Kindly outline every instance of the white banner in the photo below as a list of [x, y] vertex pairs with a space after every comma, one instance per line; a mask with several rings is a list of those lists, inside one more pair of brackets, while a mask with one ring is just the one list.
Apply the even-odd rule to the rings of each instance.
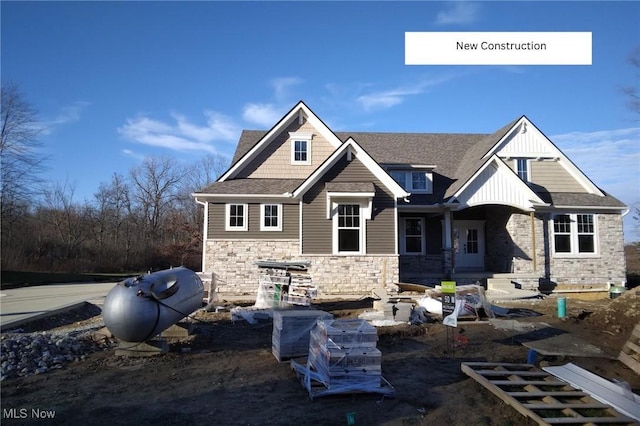
[[405, 32], [405, 65], [592, 65], [592, 32]]

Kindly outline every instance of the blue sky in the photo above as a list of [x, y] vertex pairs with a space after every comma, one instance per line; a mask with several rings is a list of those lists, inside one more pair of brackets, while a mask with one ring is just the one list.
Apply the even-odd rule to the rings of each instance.
[[[638, 71], [625, 61], [635, 45], [640, 44], [640, 2], [139, 2], [0, 2], [1, 7], [2, 80], [16, 82], [37, 110], [47, 130], [41, 138], [46, 153], [53, 157], [46, 178], [76, 185], [76, 201], [90, 200], [101, 182], [109, 182], [114, 172], [125, 174], [146, 156], [167, 156], [190, 163], [211, 152], [231, 157], [241, 129], [268, 129], [300, 99], [334, 130], [481, 133], [491, 133], [524, 113], [599, 186], [631, 206], [640, 206], [640, 123], [627, 108], [620, 87], [638, 84]], [[588, 31], [593, 33], [593, 65], [587, 66], [404, 66], [404, 33], [408, 31]], [[625, 219], [625, 240], [639, 240], [630, 212]]]

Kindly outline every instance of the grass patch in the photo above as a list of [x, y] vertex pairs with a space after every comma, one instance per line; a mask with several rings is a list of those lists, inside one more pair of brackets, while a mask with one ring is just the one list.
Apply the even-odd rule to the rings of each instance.
[[89, 274], [75, 273], [29, 272], [31, 271], [2, 271], [0, 285], [0, 289], [7, 289], [18, 288], [36, 285], [59, 283], [88, 282], [100, 282], [119, 281], [127, 277], [138, 275], [137, 273], [125, 274], [120, 273], [116, 274], [99, 274], [93, 273]]

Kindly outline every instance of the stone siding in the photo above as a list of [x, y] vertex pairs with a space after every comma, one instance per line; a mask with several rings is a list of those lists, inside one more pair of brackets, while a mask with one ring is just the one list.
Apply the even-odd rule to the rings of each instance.
[[369, 295], [371, 291], [384, 285], [391, 286], [398, 282], [398, 255], [372, 255], [350, 256], [318, 255], [299, 255], [299, 244], [297, 240], [230, 240], [207, 240], [206, 245], [206, 256], [203, 267], [203, 275], [214, 277], [217, 292], [221, 294], [238, 295], [256, 295], [258, 286], [260, 272], [255, 262], [261, 260], [310, 260], [311, 264], [308, 271], [313, 283], [317, 287], [320, 294], [356, 294]]
[[[618, 214], [608, 214], [598, 213], [597, 218], [597, 241], [598, 253], [596, 256], [554, 257], [550, 247], [549, 268], [551, 281], [556, 284], [587, 285], [600, 285], [609, 282], [613, 285], [620, 285], [626, 281], [626, 264], [624, 254], [622, 222], [622, 216]], [[553, 225], [549, 214], [548, 223], [550, 234]]]

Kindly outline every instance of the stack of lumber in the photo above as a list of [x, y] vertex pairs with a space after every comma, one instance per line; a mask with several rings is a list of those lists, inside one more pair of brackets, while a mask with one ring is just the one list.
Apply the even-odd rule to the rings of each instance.
[[277, 310], [273, 312], [272, 352], [279, 362], [296, 357], [307, 357], [310, 344], [310, 335], [311, 329], [315, 326], [318, 319], [329, 319], [333, 318], [332, 314], [320, 310], [298, 309], [293, 309], [289, 310]]
[[356, 392], [374, 392], [392, 396], [396, 393], [393, 388], [382, 376], [381, 367], [381, 353], [377, 347], [377, 330], [366, 321], [358, 319], [326, 320], [320, 319], [311, 331], [308, 358], [306, 368], [292, 361], [292, 366], [309, 392], [310, 397], [323, 395]]

